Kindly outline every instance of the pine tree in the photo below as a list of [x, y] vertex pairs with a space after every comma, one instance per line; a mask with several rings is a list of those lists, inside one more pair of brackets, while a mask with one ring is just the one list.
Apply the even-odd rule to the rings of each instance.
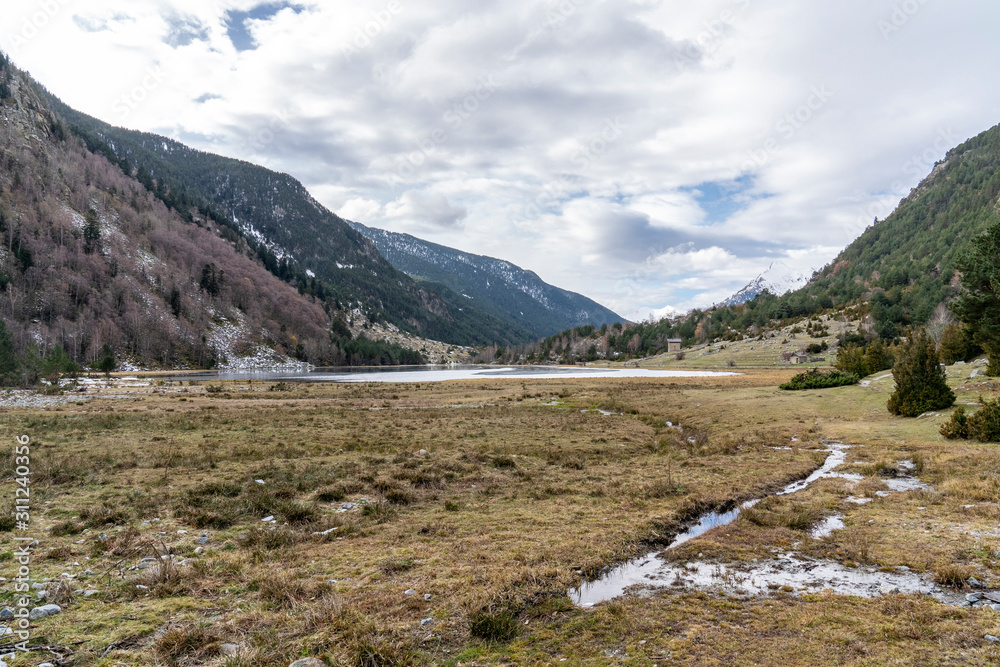
[[0, 319], [0, 386], [14, 384], [18, 364], [15, 354], [13, 341], [7, 329], [4, 321]]
[[946, 328], [941, 338], [939, 350], [943, 362], [950, 365], [960, 361], [968, 361], [975, 357], [979, 350], [973, 341], [967, 327], [961, 324], [952, 323]]
[[90, 254], [100, 249], [100, 240], [101, 236], [100, 219], [96, 211], [92, 208], [87, 211], [85, 218], [85, 224], [83, 234], [85, 245], [85, 252]]
[[989, 364], [986, 371], [987, 375], [994, 376], [1000, 375], [1000, 221], [992, 224], [984, 234], [974, 237], [965, 253], [958, 258], [955, 265], [961, 273], [961, 281], [965, 290], [953, 304], [952, 309], [969, 328], [975, 342], [980, 345], [989, 357]]
[[920, 329], [913, 333], [898, 352], [893, 372], [896, 388], [888, 401], [887, 408], [891, 413], [907, 417], [916, 417], [925, 412], [947, 408], [955, 403], [955, 395], [947, 384], [944, 370], [940, 364], [940, 359], [933, 341], [924, 329]]

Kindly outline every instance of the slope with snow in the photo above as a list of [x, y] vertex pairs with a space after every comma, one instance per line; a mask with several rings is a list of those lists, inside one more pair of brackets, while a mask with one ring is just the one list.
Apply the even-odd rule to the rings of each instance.
[[724, 301], [719, 305], [728, 306], [734, 306], [750, 301], [766, 290], [775, 295], [780, 296], [804, 286], [809, 282], [812, 271], [806, 272], [796, 269], [783, 262], [776, 261], [743, 288]]

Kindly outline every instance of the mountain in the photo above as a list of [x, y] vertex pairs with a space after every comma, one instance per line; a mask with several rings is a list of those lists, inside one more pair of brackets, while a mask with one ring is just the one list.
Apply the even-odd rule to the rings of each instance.
[[412, 236], [369, 227], [349, 221], [350, 226], [372, 241], [384, 257], [396, 268], [417, 280], [443, 284], [460, 294], [469, 302], [500, 318], [508, 318], [531, 331], [534, 337], [543, 337], [571, 328], [588, 324], [599, 326], [624, 320], [617, 314], [586, 297], [545, 283], [534, 273], [503, 260], [468, 253], [422, 240]]
[[674, 307], [668, 305], [662, 308], [656, 309], [645, 307], [632, 312], [627, 315], [627, 320], [631, 322], [658, 322], [666, 318], [675, 318], [684, 314], [684, 312]]
[[39, 372], [34, 363], [43, 359], [66, 359], [89, 366], [110, 351], [143, 364], [204, 366], [249, 357], [288, 355], [319, 363], [335, 362], [337, 350], [330, 337], [330, 319], [321, 302], [278, 279], [225, 235], [224, 230], [208, 220], [196, 225], [170, 209], [137, 180], [89, 149], [67, 129], [38, 86], [0, 53], [0, 287], [4, 304], [0, 326], [0, 378], [10, 383], [16, 371], [27, 382]]
[[939, 304], [949, 302], [960, 289], [954, 261], [967, 247], [970, 240], [1000, 218], [1000, 129], [998, 125], [952, 149], [924, 180], [905, 198], [888, 218], [869, 227], [805, 287], [785, 297], [789, 304], [820, 304], [839, 305], [868, 300], [876, 331], [891, 337], [900, 325], [926, 323]]
[[783, 262], [775, 261], [770, 264], [768, 268], [743, 288], [719, 304], [723, 306], [734, 306], [752, 300], [765, 291], [775, 295], [780, 296], [802, 287], [808, 283], [809, 275], [793, 268]]
[[346, 314], [360, 312], [369, 320], [391, 323], [405, 331], [444, 342], [462, 345], [520, 342], [534, 337], [530, 329], [494, 311], [485, 310], [444, 286], [426, 282], [418, 283], [383, 259], [374, 244], [312, 198], [302, 184], [290, 176], [245, 162], [194, 150], [167, 137], [115, 127], [70, 108], [54, 96], [39, 88], [47, 103], [91, 152], [100, 154], [140, 182], [162, 202], [190, 222], [218, 226], [226, 239], [253, 254], [270, 272], [301, 290], [332, 304], [333, 308]]

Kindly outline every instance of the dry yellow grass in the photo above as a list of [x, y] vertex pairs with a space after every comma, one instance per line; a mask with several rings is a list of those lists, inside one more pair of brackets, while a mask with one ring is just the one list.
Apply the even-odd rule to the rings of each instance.
[[[3, 436], [30, 434], [34, 445], [36, 533], [44, 536], [32, 567], [38, 578], [94, 570], [78, 587], [101, 591], [88, 599], [76, 596], [61, 615], [38, 621], [33, 642], [73, 647], [75, 664], [176, 664], [285, 665], [301, 655], [320, 655], [332, 664], [558, 664], [667, 664], [920, 664], [931, 652], [955, 664], [988, 664], [982, 634], [1000, 631], [992, 612], [960, 611], [922, 600], [863, 601], [833, 597], [738, 601], [691, 593], [624, 599], [587, 611], [571, 608], [564, 592], [580, 578], [662, 544], [688, 517], [711, 506], [762, 495], [804, 475], [822, 461], [821, 438], [849, 441], [851, 468], [868, 476], [859, 489], [874, 495], [882, 463], [918, 458], [934, 491], [895, 495], [861, 506], [843, 502], [853, 491], [840, 480], [826, 480], [797, 497], [767, 502], [755, 516], [690, 543], [677, 553], [723, 559], [752, 558], [795, 544], [811, 555], [888, 567], [902, 565], [932, 572], [963, 566], [989, 582], [996, 574], [997, 487], [1000, 457], [992, 446], [944, 443], [935, 431], [944, 417], [897, 421], [884, 412], [885, 393], [879, 385], [787, 394], [775, 388], [795, 370], [757, 370], [740, 377], [694, 379], [477, 381], [416, 385], [294, 385], [272, 392], [270, 383], [224, 383], [222, 392], [207, 393], [203, 384], [173, 383], [115, 391], [129, 396], [45, 410], [13, 410], [3, 413]], [[848, 528], [821, 542], [804, 539], [803, 527], [835, 508], [845, 514]], [[164, 568], [128, 569], [169, 551], [187, 563]], [[236, 656], [220, 655], [225, 642], [241, 646]], [[210, 536], [204, 553], [194, 553], [202, 532]], [[591, 407], [621, 412], [606, 417]]]

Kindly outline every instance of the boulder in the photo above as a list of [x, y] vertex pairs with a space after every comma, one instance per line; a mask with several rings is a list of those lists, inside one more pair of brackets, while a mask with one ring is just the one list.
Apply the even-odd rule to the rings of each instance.
[[29, 620], [36, 620], [61, 613], [61, 607], [54, 604], [49, 604], [31, 609], [29, 613]]

